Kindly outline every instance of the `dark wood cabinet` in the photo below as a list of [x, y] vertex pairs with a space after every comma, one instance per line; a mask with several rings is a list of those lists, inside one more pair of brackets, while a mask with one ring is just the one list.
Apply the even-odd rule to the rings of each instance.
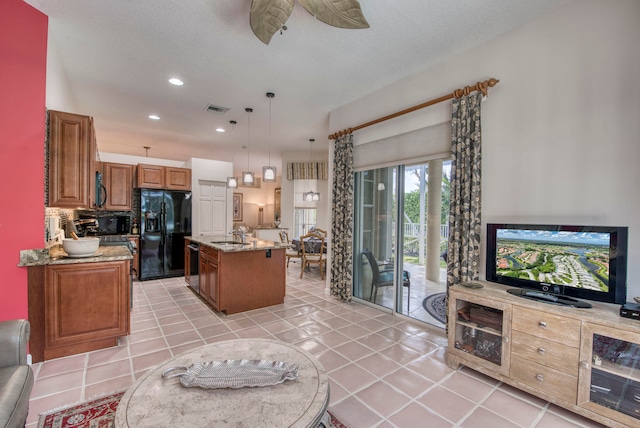
[[169, 167], [154, 165], [138, 164], [137, 169], [137, 188], [144, 188], [191, 191], [191, 170], [186, 168]]
[[114, 163], [102, 163], [103, 183], [106, 189], [106, 201], [103, 209], [110, 210], [129, 211], [132, 209], [133, 175], [133, 165]]
[[129, 260], [89, 263], [76, 263], [29, 267], [29, 317], [32, 327], [30, 350], [34, 362], [42, 361], [118, 345], [118, 337], [128, 335], [130, 331], [130, 299]]
[[48, 206], [63, 208], [92, 208], [95, 192], [95, 173], [96, 143], [92, 117], [51, 110], [48, 113], [49, 128], [48, 143]]
[[191, 190], [191, 170], [185, 168], [165, 167], [165, 188], [169, 190], [182, 190], [187, 191]]
[[137, 169], [137, 187], [142, 188], [163, 189], [165, 184], [165, 167], [161, 166], [155, 165], [138, 164]]
[[185, 275], [184, 273], [185, 280], [187, 284], [190, 284], [191, 279], [190, 276], [191, 268], [190, 270], [191, 262], [191, 255], [189, 246], [191, 242], [189, 239], [185, 239], [184, 252], [184, 257]]
[[219, 310], [219, 287], [220, 283], [219, 278], [219, 259], [220, 253], [218, 250], [208, 247], [200, 246], [199, 261], [199, 272], [200, 294], [203, 299], [212, 306], [215, 310]]

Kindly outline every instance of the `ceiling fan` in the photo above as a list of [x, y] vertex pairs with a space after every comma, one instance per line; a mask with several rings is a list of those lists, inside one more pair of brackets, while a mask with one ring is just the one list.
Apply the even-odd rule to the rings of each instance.
[[[369, 25], [362, 12], [358, 0], [297, 0], [301, 5], [312, 15], [323, 22], [336, 27], [351, 29], [369, 28]], [[286, 30], [285, 24], [291, 13], [294, 6], [295, 0], [252, 0], [250, 18], [250, 25], [255, 35], [264, 43], [268, 45], [272, 37], [277, 31]]]

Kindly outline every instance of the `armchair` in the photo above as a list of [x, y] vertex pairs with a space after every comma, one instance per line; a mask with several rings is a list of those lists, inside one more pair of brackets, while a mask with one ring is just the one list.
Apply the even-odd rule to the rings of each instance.
[[[371, 269], [372, 275], [371, 291], [369, 300], [375, 303], [377, 296], [378, 288], [383, 287], [393, 286], [394, 282], [394, 274], [393, 270], [380, 270], [377, 261], [369, 249], [365, 249], [361, 254], [365, 258]], [[403, 269], [402, 285], [407, 288], [407, 311], [409, 311], [410, 299], [410, 273]]]
[[0, 427], [7, 428], [13, 428], [24, 427], [27, 418], [29, 401], [34, 382], [34, 377], [31, 368], [27, 363], [27, 345], [30, 333], [30, 323], [26, 320], [11, 320], [0, 322]]

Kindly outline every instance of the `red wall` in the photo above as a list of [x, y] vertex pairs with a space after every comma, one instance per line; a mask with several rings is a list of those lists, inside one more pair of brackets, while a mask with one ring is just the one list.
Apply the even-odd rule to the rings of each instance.
[[43, 14], [21, 0], [1, 0], [0, 5], [0, 95], [0, 175], [0, 321], [15, 318], [28, 318], [27, 297], [27, 269], [18, 267], [20, 249], [44, 248], [44, 165], [46, 65], [48, 18]]

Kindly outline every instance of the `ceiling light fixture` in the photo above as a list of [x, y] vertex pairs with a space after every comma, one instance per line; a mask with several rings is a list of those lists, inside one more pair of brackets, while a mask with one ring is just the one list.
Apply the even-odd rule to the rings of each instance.
[[[232, 172], [233, 176], [227, 177], [227, 188], [231, 188], [234, 189], [238, 187], [238, 177], [236, 177], [233, 173], [234, 173], [233, 168], [234, 168], [233, 155], [233, 149], [232, 151]], [[232, 133], [234, 129], [235, 131], [235, 125], [238, 123], [234, 120], [231, 120], [230, 123], [232, 126]]]
[[216, 132], [222, 133], [226, 132], [224, 128], [218, 127], [217, 129], [216, 127]]
[[156, 115], [149, 115], [149, 117], [148, 115], [149, 119], [156, 120], [160, 120], [160, 117]]
[[263, 182], [270, 182], [274, 183], [276, 180], [277, 169], [275, 166], [271, 166], [270, 157], [271, 130], [271, 122], [272, 124], [271, 115], [271, 106], [272, 100], [275, 96], [275, 93], [269, 92], [265, 94], [269, 99], [269, 149], [268, 166], [263, 166]]
[[245, 108], [248, 118], [247, 149], [247, 171], [242, 172], [242, 185], [253, 185], [255, 180], [253, 172], [249, 171], [250, 167], [250, 127], [251, 129], [250, 122], [250, 115], [254, 110], [251, 108]]
[[[319, 192], [313, 192], [310, 188], [308, 178], [307, 180], [307, 184], [309, 188], [308, 192], [303, 193], [303, 201], [308, 202], [320, 201], [319, 200], [319, 196], [320, 196]], [[313, 161], [313, 154], [312, 156], [313, 150], [313, 145], [314, 139], [310, 139], [310, 163], [314, 162]]]
[[183, 81], [177, 78], [171, 78], [170, 80], [169, 78], [169, 83], [170, 83], [176, 86], [181, 86], [185, 83]]

